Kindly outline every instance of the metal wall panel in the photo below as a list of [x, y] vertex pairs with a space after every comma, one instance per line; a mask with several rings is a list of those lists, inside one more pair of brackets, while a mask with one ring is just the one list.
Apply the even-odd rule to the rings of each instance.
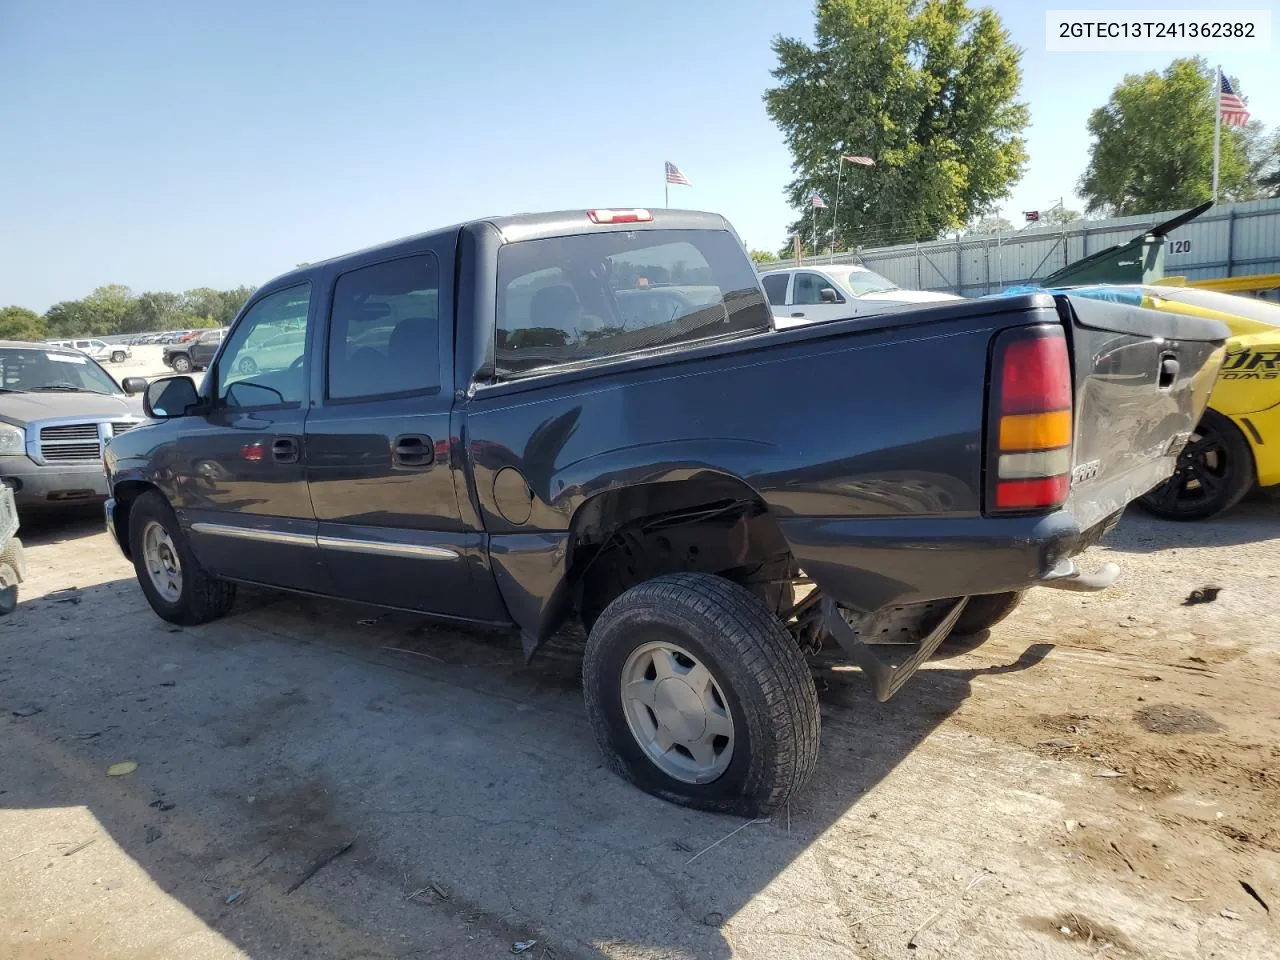
[[[1099, 221], [1078, 221], [1063, 227], [1040, 227], [999, 235], [968, 235], [955, 239], [861, 250], [860, 260], [903, 288], [943, 291], [978, 297], [1012, 286], [1032, 283], [1085, 256], [1128, 241], [1147, 228], [1175, 217], [1181, 210]], [[1167, 235], [1165, 251], [1165, 275], [1198, 279], [1280, 272], [1280, 198], [1216, 206], [1200, 217]], [[836, 254], [836, 263], [860, 259], [856, 254]], [[809, 264], [827, 262], [826, 257], [808, 258]]]

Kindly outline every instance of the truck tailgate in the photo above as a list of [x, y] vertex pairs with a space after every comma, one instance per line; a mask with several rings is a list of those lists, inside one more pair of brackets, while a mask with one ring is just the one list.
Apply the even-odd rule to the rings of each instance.
[[1068, 293], [1054, 296], [1071, 344], [1075, 402], [1073, 471], [1067, 508], [1085, 530], [1121, 509], [1172, 474], [1177, 458], [1204, 410], [1224, 356], [1223, 343], [1230, 332], [1218, 321], [1153, 311], [1135, 305]]

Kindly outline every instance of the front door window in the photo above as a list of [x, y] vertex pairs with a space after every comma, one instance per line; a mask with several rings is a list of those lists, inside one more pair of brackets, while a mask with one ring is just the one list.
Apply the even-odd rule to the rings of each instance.
[[[816, 305], [822, 303], [821, 292], [825, 287], [835, 290], [836, 286], [834, 282], [819, 274], [808, 272], [796, 274], [793, 287], [793, 303], [799, 305]], [[842, 302], [843, 298], [837, 295], [836, 302]]]
[[306, 393], [306, 345], [309, 311], [310, 283], [305, 283], [266, 296], [251, 306], [235, 329], [217, 365], [216, 400], [225, 407], [291, 406], [302, 404]]

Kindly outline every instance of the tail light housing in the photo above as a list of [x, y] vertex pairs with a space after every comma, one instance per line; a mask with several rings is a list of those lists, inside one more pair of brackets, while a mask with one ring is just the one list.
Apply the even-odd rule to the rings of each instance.
[[987, 513], [1047, 512], [1064, 505], [1069, 493], [1072, 464], [1073, 400], [1070, 357], [1063, 327], [1048, 324], [1008, 329], [997, 336], [992, 350], [989, 406], [986, 505]]
[[651, 211], [641, 208], [631, 208], [629, 209], [592, 209], [587, 211], [588, 218], [595, 224], [630, 223], [653, 222], [653, 215]]

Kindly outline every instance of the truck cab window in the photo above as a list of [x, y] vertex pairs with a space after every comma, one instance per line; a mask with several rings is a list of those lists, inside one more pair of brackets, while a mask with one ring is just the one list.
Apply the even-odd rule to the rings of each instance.
[[787, 273], [765, 275], [762, 279], [763, 286], [769, 302], [772, 306], [781, 306], [785, 304], [789, 275]]
[[237, 325], [217, 363], [217, 399], [225, 406], [252, 407], [302, 403], [306, 393], [305, 350], [309, 312], [310, 284], [306, 283], [267, 295], [252, 306]]
[[669, 347], [675, 344], [770, 328], [770, 315], [753, 270], [731, 233], [714, 231], [646, 230], [578, 235], [505, 244], [498, 254], [498, 318], [495, 341], [498, 377], [509, 378], [560, 366]]
[[433, 254], [426, 253], [353, 270], [342, 275], [336, 283], [329, 330], [328, 371], [328, 398], [336, 400], [348, 400], [436, 390], [440, 387], [439, 305], [439, 265]]
[[837, 298], [835, 302], [843, 302], [843, 298], [839, 295], [836, 282], [816, 273], [805, 272], [796, 274], [793, 289], [793, 303], [797, 305], [815, 305], [821, 303], [821, 289], [830, 288], [837, 291]]

